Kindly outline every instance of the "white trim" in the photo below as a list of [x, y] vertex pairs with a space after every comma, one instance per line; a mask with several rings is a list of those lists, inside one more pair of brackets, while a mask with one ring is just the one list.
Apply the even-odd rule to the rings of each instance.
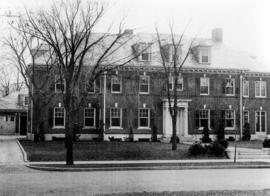
[[[150, 108], [138, 108], [138, 129], [150, 129], [150, 110], [151, 112]], [[140, 110], [148, 110], [148, 117], [147, 118], [148, 122], [148, 126], [140, 126]]]
[[[208, 77], [200, 77], [200, 95], [209, 95], [210, 93], [210, 78]], [[201, 83], [201, 79], [208, 79], [208, 83], [207, 81], [208, 85], [207, 86], [208, 88], [208, 92], [206, 93], [201, 93], [201, 87], [202, 87]]]
[[[65, 80], [62, 76], [63, 83], [61, 83], [61, 78], [59, 74], [56, 74], [54, 77], [54, 83], [55, 81], [54, 88], [55, 93], [62, 93], [63, 92], [64, 93], [65, 92], [66, 84]], [[61, 90], [57, 90], [56, 86], [58, 85], [56, 84], [64, 85], [64, 90], [63, 91]], [[60, 79], [60, 83], [59, 81]]]
[[[114, 94], [121, 94], [122, 92], [122, 77], [118, 75], [116, 76], [112, 76], [111, 79], [111, 93]], [[120, 91], [113, 91], [113, 84], [117, 84], [115, 83], [113, 83], [113, 78], [116, 77], [120, 79], [119, 86], [120, 84]]]
[[[235, 110], [231, 109], [225, 109], [227, 110], [223, 110], [225, 111], [224, 114], [224, 122], [226, 119], [226, 111], [233, 111], [233, 112], [234, 117], [233, 115], [234, 119], [233, 117], [234, 122], [233, 127], [225, 127], [224, 125], [224, 130], [235, 130], [236, 126], [234, 125], [236, 125], [236, 121]], [[224, 124], [225, 126], [225, 121]]]
[[[84, 127], [83, 128], [85, 129], [96, 128], [96, 108], [94, 108], [90, 107], [90, 108], [88, 106], [88, 108], [84, 108]], [[85, 111], [86, 109], [93, 109], [94, 111], [94, 125], [92, 126], [85, 126], [85, 119], [86, 119], [85, 115]]]
[[[122, 129], [122, 108], [110, 108], [110, 125], [109, 129]], [[112, 109], [116, 109], [120, 110], [120, 126], [112, 126]]]
[[249, 110], [243, 110], [243, 127], [245, 123], [244, 120], [245, 116], [244, 113], [247, 112], [248, 114], [248, 123], [250, 123], [250, 119]]
[[227, 84], [227, 80], [232, 80], [233, 82], [233, 94], [227, 94], [226, 91], [226, 83], [225, 85], [224, 89], [225, 87], [225, 96], [235, 96], [235, 78], [226, 78], [226, 82]]
[[[53, 129], [56, 129], [61, 128], [59, 129], [64, 128], [65, 128], [65, 121], [66, 115], [65, 108], [63, 107], [54, 107], [53, 110]], [[58, 108], [63, 108], [64, 110], [64, 125], [62, 126], [55, 126], [55, 109]]]
[[[258, 110], [260, 111], [256, 110], [255, 113], [255, 122], [254, 120], [255, 124], [255, 133], [258, 134], [265, 134], [266, 136], [267, 132], [267, 112], [266, 111]], [[262, 120], [261, 115], [262, 112], [266, 113], [265, 114], [265, 130], [263, 133], [261, 130], [262, 126], [261, 121]], [[257, 112], [261, 113], [260, 114], [260, 119], [259, 117], [260, 123], [260, 131], [257, 131], [257, 123], [256, 122]]]
[[[139, 94], [149, 94], [150, 92], [150, 76], [148, 75], [140, 75], [139, 78], [140, 76], [139, 83]], [[147, 86], [148, 84], [148, 88], [147, 92], [141, 92], [141, 77], [146, 77], [147, 79], [147, 83], [148, 81]]]
[[[267, 86], [266, 83], [267, 85], [266, 81], [259, 80], [261, 81], [255, 81], [255, 96], [257, 98], [266, 98], [267, 96], [266, 97], [267, 93], [267, 89], [266, 91]], [[263, 97], [261, 94], [261, 90], [262, 84], [265, 84], [265, 94]], [[256, 84], [259, 83], [259, 95], [256, 95], [257, 93], [256, 88]]]
[[[211, 126], [210, 122], [211, 124], [210, 118], [211, 120], [210, 111], [211, 113], [210, 109], [201, 109], [197, 110], [199, 111], [199, 124], [201, 124], [200, 121], [201, 120], [200, 115], [200, 111], [207, 111], [208, 113], [208, 129], [211, 130]], [[203, 127], [199, 127], [198, 130], [202, 130], [205, 128]]]

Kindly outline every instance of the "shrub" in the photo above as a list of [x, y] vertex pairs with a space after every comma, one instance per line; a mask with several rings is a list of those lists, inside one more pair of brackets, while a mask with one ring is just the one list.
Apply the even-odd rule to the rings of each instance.
[[263, 147], [266, 148], [270, 148], [270, 139], [265, 138], [263, 142]]
[[[176, 143], [179, 143], [180, 141], [179, 137], [177, 135], [176, 137]], [[172, 143], [173, 137], [173, 135], [170, 140], [170, 143]]]
[[228, 141], [235, 141], [235, 138], [231, 136], [229, 136], [227, 140]]
[[225, 151], [225, 149], [221, 143], [220, 145], [220, 143], [216, 141], [212, 143], [209, 150], [210, 150], [210, 153], [216, 156], [223, 156]]
[[244, 125], [243, 134], [242, 140], [247, 141], [249, 141], [251, 137], [250, 130], [250, 124], [249, 123], [245, 123]]
[[209, 130], [207, 126], [205, 128], [204, 126], [203, 133], [202, 142], [205, 143], [210, 143], [212, 141], [210, 137], [209, 136]]
[[220, 143], [224, 148], [225, 150], [228, 146], [228, 141], [224, 140], [219, 141], [217, 142]]
[[196, 144], [192, 144], [189, 148], [188, 150], [191, 155], [195, 156], [199, 155], [204, 154], [207, 152], [207, 149], [199, 143], [194, 143]]

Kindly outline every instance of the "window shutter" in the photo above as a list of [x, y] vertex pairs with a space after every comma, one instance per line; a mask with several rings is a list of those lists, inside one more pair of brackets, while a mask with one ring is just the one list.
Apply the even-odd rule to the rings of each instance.
[[23, 106], [24, 104], [23, 105], [24, 99], [24, 95], [21, 95], [21, 93], [18, 97], [18, 104], [19, 106]]
[[199, 95], [200, 93], [200, 78], [195, 78], [195, 85], [196, 93], [194, 94]]
[[107, 82], [106, 80], [107, 84], [107, 90], [110, 91], [111, 89], [111, 76], [110, 76], [106, 78]]
[[128, 128], [129, 124], [128, 126], [129, 122], [128, 124], [127, 110], [128, 109], [124, 108], [122, 110], [122, 128], [128, 130], [129, 130], [129, 126]]
[[226, 80], [224, 79], [222, 83], [222, 93], [225, 94], [226, 92], [226, 87], [225, 89], [226, 85]]
[[54, 76], [50, 78], [49, 89], [49, 90], [54, 92], [55, 90], [55, 76]]
[[215, 95], [216, 92], [214, 92], [214, 83], [215, 85], [214, 81], [215, 82], [213, 78], [209, 78], [209, 82], [210, 90], [209, 88], [210, 92], [209, 90], [209, 95]]
[[150, 127], [153, 127], [155, 124], [155, 114], [154, 109], [150, 109]]
[[215, 122], [216, 118], [215, 114], [215, 110], [210, 110], [210, 127], [213, 129], [215, 129]]
[[[134, 109], [134, 113], [133, 124], [133, 128], [138, 128], [138, 109]], [[150, 115], [151, 115], [151, 114], [150, 113]]]
[[95, 123], [96, 127], [97, 128], [101, 128], [99, 122], [99, 117], [100, 109], [97, 105], [97, 107], [95, 107], [95, 112], [96, 112], [95, 117], [95, 121], [96, 125]]
[[48, 125], [50, 128], [53, 127], [54, 112], [54, 109], [53, 108], [49, 108], [48, 113]]
[[240, 92], [239, 93], [239, 88], [237, 87], [235, 87], [235, 95], [239, 94]]
[[196, 110], [195, 113], [195, 128], [199, 128], [199, 110]]
[[95, 84], [95, 93], [101, 93], [102, 91], [101, 85], [101, 81], [102, 77], [98, 77], [97, 79], [96, 77]]
[[105, 118], [106, 123], [105, 121], [106, 128], [109, 128], [110, 126], [110, 109], [108, 108], [106, 108], [106, 120]]

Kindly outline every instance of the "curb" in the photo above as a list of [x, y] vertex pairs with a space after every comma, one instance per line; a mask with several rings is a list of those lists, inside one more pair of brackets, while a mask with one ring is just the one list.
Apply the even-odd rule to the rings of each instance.
[[20, 143], [18, 139], [16, 139], [16, 143], [17, 143], [23, 155], [23, 158], [24, 162], [28, 163], [28, 160], [27, 155], [25, 151]]
[[185, 170], [190, 169], [188, 170], [195, 169], [261, 169], [270, 168], [269, 164], [255, 165], [249, 164], [251, 165], [238, 164], [240, 165], [214, 165], [210, 166], [208, 165], [188, 166], [171, 166], [167, 165], [161, 166], [127, 166], [123, 166], [119, 167], [115, 166], [95, 167], [81, 168], [80, 167], [76, 168], [71, 168], [55, 167], [51, 167], [35, 165], [27, 164], [26, 166], [32, 169], [40, 170], [45, 171], [49, 171], [70, 172], [76, 172], [97, 171], [119, 171], [140, 170]]

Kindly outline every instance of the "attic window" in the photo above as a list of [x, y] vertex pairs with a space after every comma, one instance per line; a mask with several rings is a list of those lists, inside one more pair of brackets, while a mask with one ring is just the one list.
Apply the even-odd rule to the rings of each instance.
[[208, 48], [201, 48], [200, 51], [200, 55], [201, 53], [200, 58], [200, 62], [203, 63], [210, 63], [210, 49]]
[[141, 61], [150, 61], [151, 59], [151, 44], [149, 43], [138, 43], [140, 44], [135, 44], [133, 47], [133, 49], [138, 60]]

